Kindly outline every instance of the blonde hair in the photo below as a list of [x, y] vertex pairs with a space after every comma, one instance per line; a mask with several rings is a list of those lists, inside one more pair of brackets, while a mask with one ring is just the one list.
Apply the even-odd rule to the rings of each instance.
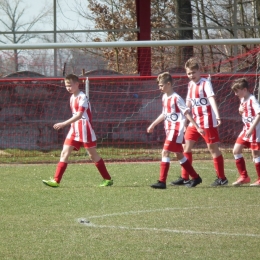
[[194, 69], [199, 70], [200, 68], [200, 66], [198, 61], [195, 57], [191, 57], [193, 58], [188, 59], [186, 63], [185, 64], [185, 69]]
[[157, 82], [159, 85], [160, 80], [163, 84], [167, 84], [165, 83], [170, 82], [171, 86], [173, 84], [173, 80], [172, 77], [169, 72], [165, 72], [160, 74], [159, 74], [157, 78]]
[[235, 92], [240, 89], [240, 90], [245, 89], [243, 88], [249, 89], [249, 85], [248, 82], [246, 78], [241, 78], [234, 80], [233, 85], [232, 83], [231, 89]]

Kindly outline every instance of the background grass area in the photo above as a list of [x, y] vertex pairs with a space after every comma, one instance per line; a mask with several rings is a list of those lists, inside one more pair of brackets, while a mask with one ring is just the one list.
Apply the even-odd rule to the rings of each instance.
[[[259, 200], [259, 188], [246, 186], [214, 188], [210, 187], [215, 178], [212, 161], [195, 161], [194, 166], [203, 179], [203, 183], [195, 188], [177, 187], [167, 186], [166, 190], [153, 190], [148, 186], [157, 181], [159, 173], [159, 163], [140, 163], [106, 164], [114, 180], [114, 187], [98, 187], [101, 179], [95, 167], [91, 164], [73, 164], [69, 165], [59, 188], [51, 188], [43, 185], [41, 181], [53, 175], [56, 165], [0, 165], [1, 184], [0, 189], [1, 222], [0, 227], [0, 259], [38, 259], [172, 259], [260, 259], [259, 244], [260, 235], [259, 220], [260, 213]], [[225, 162], [226, 172], [230, 184], [238, 177], [233, 160]], [[180, 175], [180, 165], [176, 162], [172, 162], [168, 179], [168, 183]], [[247, 165], [252, 181], [256, 179], [256, 175], [253, 163], [249, 160]], [[90, 223], [79, 223], [80, 219], [87, 219]]]
[[[144, 147], [116, 147], [111, 146], [105, 147], [98, 147], [98, 152], [105, 160], [110, 161], [119, 161], [123, 162], [132, 161], [157, 161], [159, 160], [162, 147], [162, 143], [161, 145], [153, 148], [148, 149]], [[59, 159], [61, 153], [62, 145], [61, 148], [57, 150], [47, 151], [23, 150], [15, 149], [10, 149], [0, 150], [0, 163], [16, 164], [19, 163], [56, 163]], [[70, 157], [70, 161], [79, 163], [90, 162], [90, 160], [86, 153], [85, 149], [81, 149], [78, 151], [72, 153]], [[210, 159], [211, 161], [211, 156], [207, 148], [200, 148], [196, 149], [193, 149], [193, 160], [201, 160]], [[234, 157], [232, 152], [232, 148], [228, 147], [222, 147], [221, 150], [225, 159], [233, 159]], [[243, 154], [245, 158], [251, 158], [251, 150], [247, 149], [244, 149]]]

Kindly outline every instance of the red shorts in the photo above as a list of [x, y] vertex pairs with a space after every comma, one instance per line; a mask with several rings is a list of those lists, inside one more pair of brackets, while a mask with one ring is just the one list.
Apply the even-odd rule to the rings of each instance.
[[96, 147], [97, 145], [96, 146], [96, 141], [92, 142], [86, 143], [81, 142], [69, 139], [65, 139], [64, 144], [65, 145], [74, 146], [74, 150], [78, 151], [81, 147], [83, 147], [87, 149], [90, 148]]
[[260, 143], [258, 142], [252, 142], [246, 141], [242, 139], [244, 137], [242, 136], [241, 136], [237, 138], [236, 143], [240, 144], [246, 147], [246, 148], [250, 148], [252, 150], [260, 150]]
[[205, 133], [203, 134], [205, 135], [201, 135], [194, 126], [188, 126], [186, 131], [185, 134], [185, 140], [192, 140], [196, 142], [197, 142], [200, 136], [204, 138], [205, 142], [208, 144], [218, 143], [219, 142], [219, 138], [218, 129], [215, 127], [205, 128], [203, 129]]
[[171, 152], [180, 153], [184, 152], [183, 151], [183, 147], [182, 144], [177, 143], [172, 141], [167, 140], [166, 139], [163, 147], [163, 150]]

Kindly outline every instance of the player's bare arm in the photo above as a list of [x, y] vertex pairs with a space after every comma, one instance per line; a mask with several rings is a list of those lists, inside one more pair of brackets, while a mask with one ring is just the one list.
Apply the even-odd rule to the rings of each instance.
[[159, 116], [158, 117], [147, 129], [147, 132], [150, 133], [152, 133], [154, 129], [155, 126], [164, 120], [164, 115], [162, 114]]
[[211, 105], [214, 112], [216, 116], [217, 124], [218, 122], [217, 126], [220, 126], [222, 122], [221, 121], [220, 115], [219, 112], [216, 101], [214, 96], [212, 96], [208, 98], [209, 102]]
[[190, 114], [189, 110], [188, 112], [187, 110], [185, 114], [184, 114], [187, 119], [195, 126], [198, 132], [202, 135], [204, 135], [204, 130], [197, 125], [197, 124]]
[[250, 137], [256, 126], [260, 121], [260, 114], [256, 114], [258, 115], [256, 116], [254, 121], [252, 125], [250, 126], [249, 130], [245, 133], [245, 137], [248, 138]]
[[[191, 111], [192, 105], [191, 101], [187, 100], [186, 101], [186, 105]], [[189, 121], [187, 117], [186, 116], [184, 124], [186, 130], [187, 126], [188, 128], [189, 122]]]
[[70, 125], [70, 124], [75, 122], [82, 118], [83, 112], [78, 112], [77, 114], [73, 116], [69, 119], [63, 122], [57, 123], [52, 127], [56, 130], [57, 130], [61, 129], [68, 125]]

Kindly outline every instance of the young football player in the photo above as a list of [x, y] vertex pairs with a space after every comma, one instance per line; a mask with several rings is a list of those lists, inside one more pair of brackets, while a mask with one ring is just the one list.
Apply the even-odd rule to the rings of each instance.
[[171, 152], [175, 153], [176, 157], [179, 161], [181, 167], [187, 171], [192, 178], [187, 185], [189, 187], [194, 187], [201, 183], [203, 179], [201, 179], [185, 156], [183, 154], [184, 130], [185, 119], [186, 117], [193, 123], [195, 128], [200, 134], [204, 134], [204, 131], [198, 126], [189, 113], [190, 109], [186, 105], [184, 101], [173, 89], [173, 81], [171, 75], [166, 72], [158, 75], [157, 81], [159, 88], [163, 94], [162, 101], [163, 106], [162, 108], [162, 112], [154, 122], [148, 127], [147, 132], [152, 133], [156, 125], [163, 121], [166, 133], [166, 137], [163, 148], [162, 153], [162, 160], [160, 164], [160, 176], [158, 182], [150, 186], [156, 189], [166, 189], [166, 181], [170, 165], [170, 154]]
[[257, 174], [257, 180], [249, 186], [260, 186], [260, 122], [260, 105], [257, 99], [249, 91], [249, 86], [248, 81], [244, 78], [240, 78], [234, 81], [231, 88], [235, 94], [240, 100], [240, 106], [239, 110], [242, 116], [242, 121], [244, 124], [243, 128], [237, 139], [233, 149], [233, 152], [237, 168], [240, 176], [232, 185], [237, 186], [250, 183], [250, 178], [247, 171], [245, 161], [242, 152], [243, 148], [247, 148], [251, 149], [254, 163]]
[[68, 164], [68, 160], [70, 155], [73, 150], [79, 150], [82, 146], [85, 148], [91, 159], [94, 163], [103, 179], [103, 180], [100, 186], [109, 186], [113, 185], [113, 181], [111, 177], [106, 168], [105, 164], [103, 160], [99, 155], [96, 149], [96, 136], [94, 131], [92, 127], [92, 119], [91, 108], [90, 103], [88, 98], [79, 88], [79, 78], [73, 74], [68, 74], [65, 79], [65, 84], [67, 91], [71, 94], [70, 101], [70, 105], [72, 113], [72, 117], [67, 120], [63, 122], [57, 123], [53, 126], [55, 130], [61, 129], [70, 124], [70, 129], [65, 140], [58, 165], [53, 179], [47, 180], [43, 180], [43, 183], [51, 187], [58, 187]]
[[[221, 120], [215, 98], [214, 92], [211, 83], [208, 79], [201, 77], [201, 73], [199, 64], [195, 58], [190, 58], [185, 65], [186, 73], [190, 81], [188, 85], [188, 91], [186, 100], [186, 104], [192, 111], [192, 117], [205, 134], [201, 136], [203, 137], [212, 156], [217, 179], [210, 186], [223, 186], [228, 184], [228, 181], [225, 175], [224, 168], [224, 160], [221, 152], [219, 148], [219, 140], [218, 127], [221, 123]], [[195, 144], [201, 135], [197, 130], [194, 124], [190, 123], [187, 128], [185, 134], [184, 155], [190, 162], [192, 165], [192, 150]], [[175, 181], [171, 182], [171, 185], [185, 185], [189, 180], [189, 176], [187, 171], [182, 168], [181, 177]]]

